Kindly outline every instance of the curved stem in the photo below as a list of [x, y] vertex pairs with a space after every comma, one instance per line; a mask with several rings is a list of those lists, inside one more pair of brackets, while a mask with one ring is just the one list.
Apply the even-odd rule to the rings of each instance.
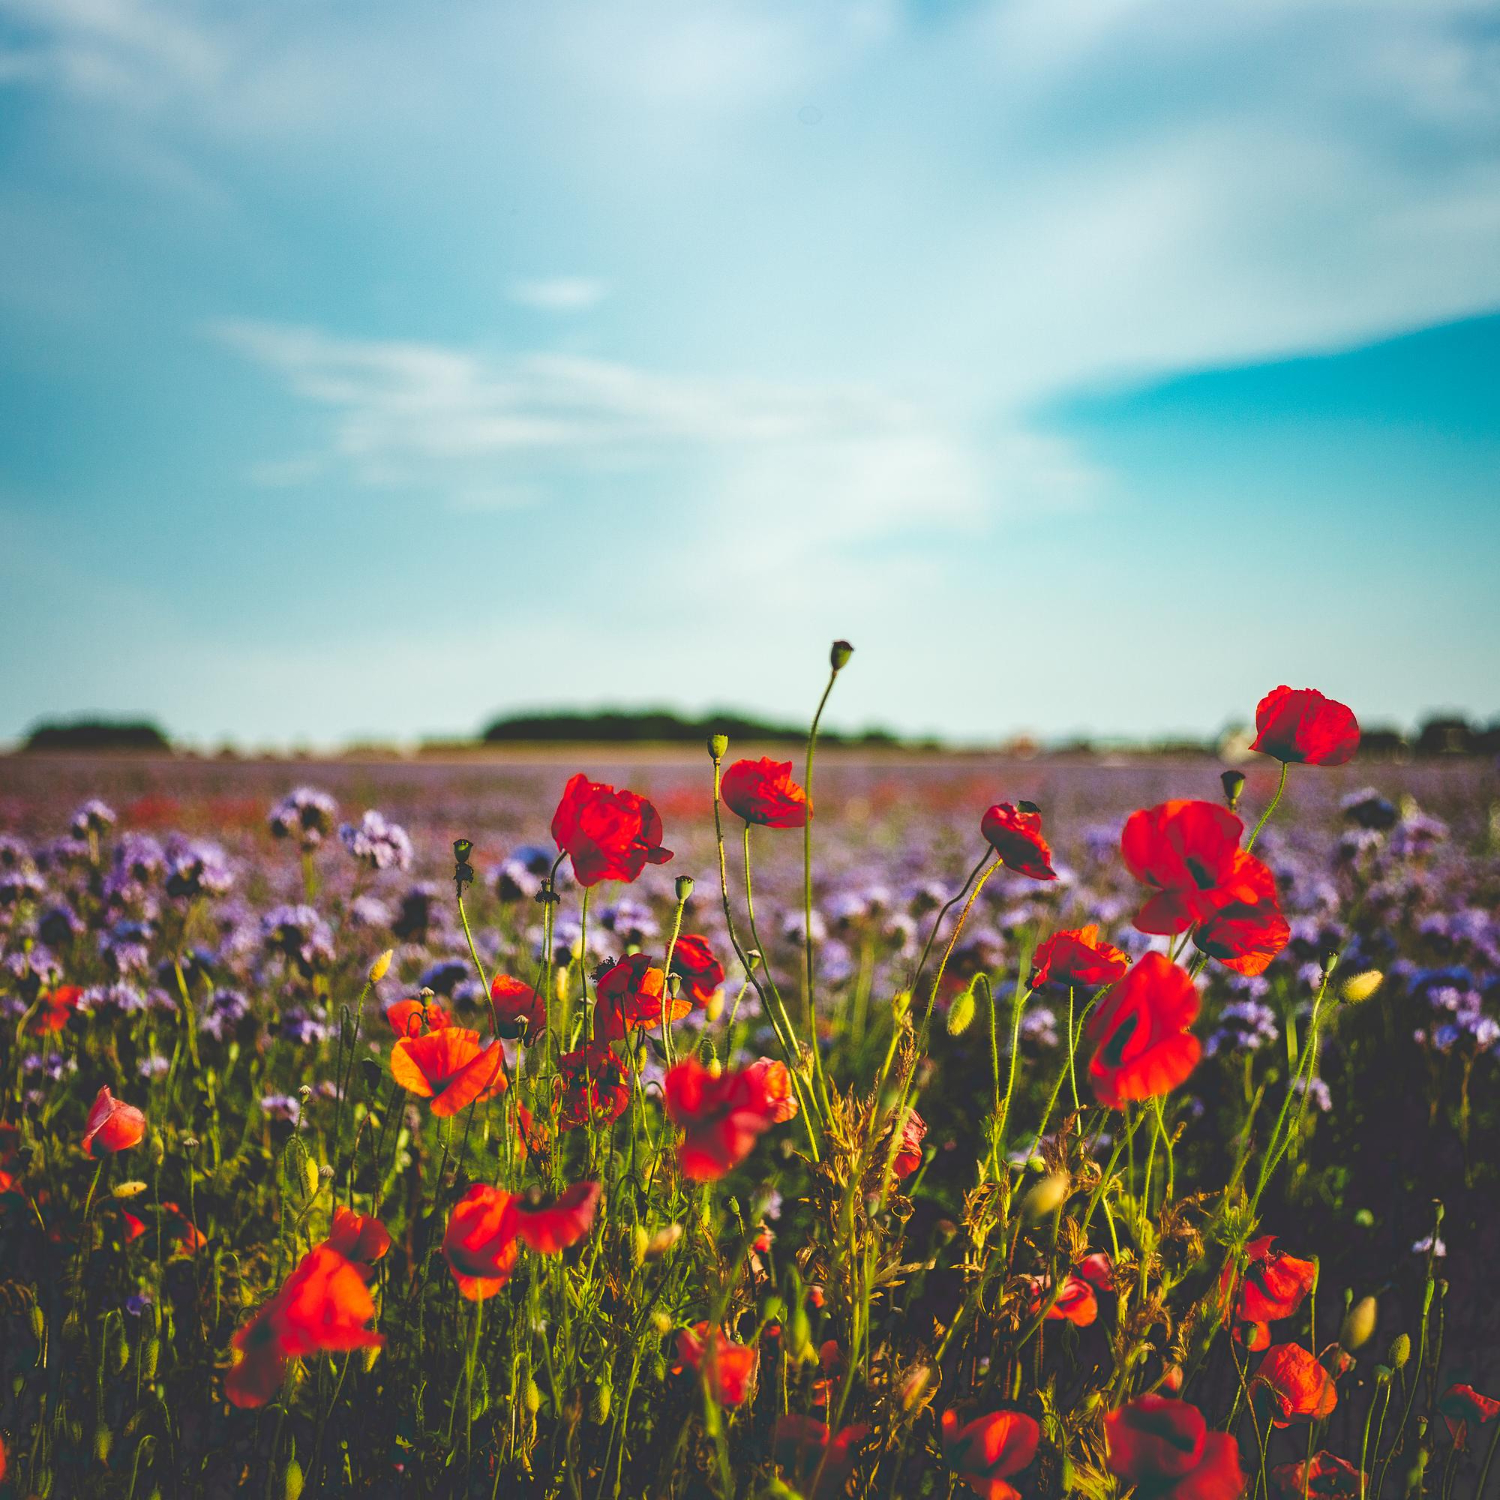
[[804, 997], [812, 1040], [815, 1073], [822, 1093], [826, 1101], [827, 1087], [817, 1040], [813, 938], [811, 925], [813, 904], [812, 889], [812, 822], [813, 818], [812, 777], [817, 734], [822, 714], [838, 675], [839, 668], [834, 666], [813, 718], [808, 737], [803, 784], [807, 802], [803, 827], [804, 839]]
[[1275, 811], [1286, 787], [1289, 768], [1289, 762], [1282, 762], [1280, 776], [1276, 792], [1274, 796], [1263, 812], [1245, 847], [1247, 853], [1252, 850], [1261, 832]]

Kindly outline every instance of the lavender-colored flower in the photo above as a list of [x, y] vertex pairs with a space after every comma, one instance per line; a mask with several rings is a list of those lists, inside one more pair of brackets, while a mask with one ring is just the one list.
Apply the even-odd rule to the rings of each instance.
[[388, 820], [376, 810], [366, 811], [359, 824], [344, 823], [339, 830], [341, 840], [351, 855], [376, 870], [397, 869], [405, 870], [410, 867], [413, 856], [412, 844], [404, 829]]
[[223, 850], [215, 843], [205, 840], [175, 840], [169, 847], [165, 889], [170, 897], [188, 899], [202, 895], [221, 896], [231, 888], [234, 878]]
[[214, 989], [202, 1011], [199, 1020], [199, 1029], [222, 1043], [227, 1034], [234, 1031], [250, 1010], [249, 1001], [243, 993], [232, 988]]
[[299, 1115], [301, 1106], [299, 1100], [293, 1096], [274, 1094], [262, 1096], [260, 1103], [261, 1111], [270, 1118], [292, 1122], [296, 1121]]
[[1222, 1051], [1254, 1052], [1276, 1041], [1279, 1035], [1277, 1017], [1271, 1007], [1257, 999], [1251, 998], [1227, 1003], [1220, 1012], [1220, 1024], [1206, 1039], [1203, 1050], [1206, 1056], [1213, 1056]]
[[1345, 796], [1340, 803], [1340, 808], [1346, 820], [1365, 830], [1387, 831], [1395, 826], [1400, 815], [1397, 806], [1372, 788], [1366, 787]]
[[355, 927], [373, 929], [383, 929], [393, 926], [393, 916], [389, 905], [373, 895], [364, 894], [356, 897], [351, 901], [348, 913], [350, 924]]
[[1412, 859], [1426, 855], [1449, 836], [1448, 826], [1441, 820], [1418, 811], [1414, 811], [1402, 819], [1391, 834], [1390, 848], [1399, 858]]
[[37, 926], [37, 935], [41, 942], [53, 947], [63, 946], [86, 930], [83, 921], [71, 907], [64, 903], [58, 903], [48, 908], [39, 919]]
[[0, 834], [0, 872], [33, 867], [34, 861], [30, 847], [24, 840], [9, 834]]
[[117, 822], [117, 816], [113, 809], [98, 798], [91, 798], [83, 803], [74, 814], [71, 821], [71, 830], [75, 837], [81, 840], [86, 839], [89, 834], [103, 835]]
[[262, 935], [267, 948], [283, 955], [296, 965], [305, 978], [332, 963], [334, 956], [332, 934], [327, 925], [313, 908], [304, 904], [278, 906], [262, 918]]
[[152, 1299], [148, 1293], [138, 1292], [127, 1297], [123, 1305], [125, 1313], [133, 1317], [141, 1317], [152, 1305]]
[[441, 895], [437, 886], [429, 882], [424, 882], [411, 887], [401, 899], [399, 912], [389, 924], [393, 933], [404, 941], [425, 942], [430, 927], [442, 921]]
[[137, 1072], [142, 1078], [150, 1079], [162, 1076], [171, 1068], [170, 1058], [156, 1054], [151, 1054], [141, 1059], [137, 1065]]
[[125, 977], [144, 974], [150, 965], [150, 944], [153, 934], [150, 924], [132, 920], [119, 920], [99, 936], [98, 943], [100, 954], [117, 977]]
[[455, 986], [471, 975], [471, 965], [463, 960], [450, 958], [438, 961], [423, 972], [418, 981], [417, 989], [430, 988], [436, 995], [452, 996]]
[[23, 902], [37, 902], [45, 896], [47, 888], [45, 882], [34, 868], [28, 864], [8, 867], [0, 871], [0, 909], [8, 909], [19, 905]]
[[29, 951], [18, 951], [6, 954], [0, 969], [15, 979], [22, 994], [29, 1002], [43, 988], [54, 986], [63, 979], [63, 967], [49, 949], [40, 944], [34, 944]]
[[1054, 1048], [1059, 1045], [1060, 1036], [1057, 1027], [1057, 1018], [1053, 1010], [1043, 1004], [1028, 1009], [1022, 1020], [1020, 1029], [1023, 1040], [1045, 1048]]
[[601, 912], [601, 922], [605, 929], [616, 935], [627, 947], [641, 947], [660, 934], [660, 929], [649, 907], [639, 900], [629, 895], [622, 897], [616, 902], [603, 908]]
[[1413, 1253], [1425, 1254], [1430, 1251], [1434, 1257], [1441, 1258], [1446, 1256], [1446, 1246], [1440, 1237], [1431, 1234], [1415, 1242], [1412, 1246]]
[[147, 998], [141, 990], [125, 983], [117, 983], [104, 986], [93, 986], [86, 988], [79, 1002], [79, 1010], [89, 1013], [125, 1015], [143, 1012], [147, 1007]]
[[268, 818], [270, 830], [274, 837], [295, 839], [304, 850], [316, 849], [333, 831], [337, 820], [337, 803], [328, 793], [304, 785], [295, 789], [272, 806]]
[[322, 1044], [331, 1037], [331, 1029], [326, 1022], [311, 1015], [300, 1007], [291, 1007], [282, 1012], [277, 1032], [282, 1038], [304, 1045]]
[[1294, 1092], [1300, 1095], [1306, 1095], [1313, 1104], [1320, 1112], [1327, 1113], [1332, 1110], [1332, 1097], [1330, 1089], [1324, 1080], [1315, 1077], [1310, 1080], [1304, 1077], [1298, 1077], [1293, 1084]]

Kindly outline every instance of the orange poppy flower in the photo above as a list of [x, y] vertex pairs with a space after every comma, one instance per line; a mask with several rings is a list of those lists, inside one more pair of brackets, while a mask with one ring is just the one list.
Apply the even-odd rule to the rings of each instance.
[[780, 829], [802, 828], [811, 809], [804, 789], [791, 779], [792, 762], [778, 762], [768, 757], [757, 760], [741, 760], [734, 763], [724, 772], [721, 781], [721, 797], [724, 805], [747, 823]]
[[1312, 1458], [1279, 1465], [1271, 1470], [1271, 1478], [1284, 1500], [1359, 1500], [1366, 1492], [1365, 1475], [1351, 1463], [1324, 1450], [1314, 1454]]
[[1040, 1436], [1040, 1427], [1032, 1417], [1018, 1411], [997, 1411], [980, 1417], [962, 1426], [956, 1413], [951, 1408], [942, 1414], [941, 1427], [945, 1458], [951, 1470], [985, 1500], [1019, 1500], [1019, 1492], [1006, 1481], [1033, 1461]]
[[1266, 695], [1257, 706], [1256, 721], [1258, 735], [1250, 748], [1286, 762], [1334, 766], [1349, 762], [1359, 746], [1360, 732], [1356, 717], [1348, 707], [1312, 689], [1293, 690], [1282, 684]]
[[692, 1009], [691, 1000], [681, 995], [674, 999], [666, 997], [666, 974], [646, 953], [636, 953], [604, 964], [596, 974], [595, 1036], [598, 1041], [618, 1041], [631, 1030], [661, 1027], [664, 1011], [674, 1021], [686, 1016]]
[[426, 1031], [436, 1031], [449, 1027], [451, 1023], [449, 1016], [439, 1003], [432, 999], [406, 998], [393, 1004], [385, 1010], [384, 1014], [397, 1038], [416, 1038]]
[[[1045, 1321], [1067, 1321], [1078, 1327], [1090, 1326], [1097, 1319], [1098, 1305], [1094, 1287], [1080, 1276], [1070, 1275], [1064, 1280], [1056, 1300], [1048, 1309], [1045, 1316]], [[1029, 1313], [1032, 1317], [1046, 1300], [1051, 1290], [1050, 1278], [1043, 1276], [1027, 1278], [1033, 1284]]]
[[[1274, 1250], [1275, 1236], [1263, 1236], [1246, 1244], [1247, 1266], [1232, 1313], [1233, 1318], [1252, 1326], [1241, 1334], [1241, 1342], [1254, 1351], [1269, 1346], [1268, 1323], [1293, 1316], [1316, 1283], [1317, 1264]], [[1221, 1280], [1221, 1293], [1226, 1305], [1224, 1321], [1232, 1319], [1227, 1298], [1235, 1277], [1232, 1263], [1225, 1267]]]
[[358, 1266], [370, 1268], [387, 1253], [392, 1242], [390, 1234], [376, 1216], [363, 1215], [339, 1203], [334, 1209], [329, 1233], [323, 1243], [336, 1250]]
[[686, 1132], [679, 1150], [679, 1165], [685, 1179], [707, 1182], [721, 1178], [749, 1154], [759, 1136], [775, 1124], [780, 1102], [768, 1096], [763, 1078], [753, 1075], [751, 1069], [727, 1070], [716, 1076], [694, 1057], [688, 1057], [668, 1071], [664, 1083], [665, 1106], [668, 1116]]
[[1299, 1345], [1288, 1343], [1274, 1346], [1267, 1350], [1251, 1382], [1251, 1388], [1263, 1387], [1271, 1399], [1273, 1426], [1286, 1427], [1296, 1420], [1312, 1420], [1326, 1418], [1337, 1406], [1337, 1391], [1333, 1378], [1313, 1354]]
[[1123, 976], [1129, 967], [1129, 958], [1122, 950], [1099, 940], [1099, 927], [1094, 923], [1078, 929], [1062, 930], [1050, 936], [1039, 945], [1034, 956], [1029, 986], [1034, 989], [1051, 982], [1066, 986], [1095, 986], [1114, 982]]
[[798, 1115], [799, 1105], [786, 1064], [778, 1059], [761, 1058], [748, 1065], [745, 1071], [751, 1078], [754, 1086], [764, 1100], [776, 1123], [782, 1123], [793, 1119]]
[[711, 1331], [707, 1322], [699, 1322], [691, 1328], [681, 1330], [677, 1336], [677, 1355], [681, 1365], [697, 1371], [704, 1380], [714, 1400], [722, 1406], [736, 1406], [745, 1400], [757, 1368], [758, 1356], [755, 1347], [733, 1343], [717, 1327]]
[[672, 951], [671, 972], [679, 976], [683, 991], [697, 1008], [705, 1008], [722, 987], [725, 976], [724, 968], [714, 955], [706, 938], [698, 934], [684, 933], [679, 935]]
[[461, 1295], [470, 1300], [483, 1300], [499, 1291], [509, 1279], [518, 1257], [515, 1200], [510, 1193], [487, 1184], [475, 1183], [451, 1211], [443, 1242], [443, 1252]]
[[37, 1008], [31, 1019], [30, 1028], [35, 1031], [49, 1033], [63, 1030], [74, 1013], [83, 994], [82, 988], [75, 985], [64, 985], [52, 990], [42, 992], [38, 997]]
[[1041, 833], [1042, 821], [1040, 812], [1030, 803], [1012, 804], [1007, 802], [991, 806], [981, 818], [981, 833], [994, 849], [1007, 869], [1037, 880], [1048, 881], [1057, 878], [1051, 863], [1053, 853]]
[[364, 1326], [375, 1315], [372, 1296], [357, 1268], [335, 1250], [322, 1244], [309, 1251], [280, 1288], [230, 1340], [238, 1359], [225, 1377], [225, 1395], [237, 1407], [260, 1407], [274, 1397], [283, 1380], [287, 1361], [317, 1353], [383, 1345], [384, 1337]]
[[1473, 1422], [1477, 1425], [1485, 1425], [1500, 1412], [1500, 1401], [1485, 1396], [1469, 1385], [1456, 1384], [1449, 1387], [1439, 1400], [1438, 1405], [1456, 1447], [1466, 1448], [1468, 1423]]
[[555, 1082], [559, 1126], [564, 1129], [580, 1128], [591, 1122], [596, 1125], [610, 1124], [626, 1112], [630, 1098], [630, 1088], [624, 1064], [607, 1044], [597, 1041], [582, 1048], [562, 1055], [559, 1060], [559, 1076]]
[[392, 1048], [390, 1064], [393, 1080], [407, 1091], [431, 1100], [431, 1112], [438, 1117], [452, 1116], [469, 1105], [495, 1097], [508, 1087], [504, 1056], [497, 1042], [482, 1047], [478, 1032], [466, 1028], [450, 1026], [418, 1036], [400, 1038]]
[[509, 1039], [533, 1040], [545, 1031], [547, 1023], [547, 1004], [536, 987], [504, 974], [497, 974], [491, 984], [491, 997], [499, 1034]]
[[580, 772], [568, 782], [551, 824], [551, 831], [558, 848], [569, 855], [578, 884], [589, 887], [606, 880], [635, 881], [647, 863], [657, 864], [671, 861], [673, 852], [662, 847], [662, 822], [653, 804], [634, 793], [591, 781]]
[[140, 1110], [115, 1099], [108, 1087], [104, 1086], [99, 1091], [87, 1117], [83, 1142], [84, 1150], [96, 1157], [132, 1148], [143, 1138], [146, 1128], [145, 1116]]
[[[823, 1500], [843, 1494], [854, 1467], [857, 1451], [869, 1436], [872, 1429], [866, 1424], [853, 1424], [833, 1434], [828, 1424], [810, 1416], [788, 1413], [777, 1417], [773, 1432], [773, 1452], [775, 1460], [798, 1484], [801, 1491], [810, 1500]], [[816, 1485], [811, 1488], [814, 1474], [819, 1476]]]
[[1199, 995], [1187, 973], [1158, 952], [1147, 953], [1114, 988], [1090, 1018], [1083, 1035], [1096, 1049], [1088, 1070], [1098, 1100], [1108, 1108], [1120, 1108], [1125, 1101], [1161, 1097], [1183, 1082], [1197, 1064], [1202, 1050], [1198, 1039], [1187, 1029], [1199, 1013]]
[[583, 1181], [571, 1185], [553, 1201], [513, 1200], [515, 1233], [522, 1242], [537, 1253], [556, 1254], [585, 1237], [592, 1227], [601, 1193], [601, 1185], [596, 1181]]
[[1239, 1500], [1245, 1485], [1236, 1442], [1228, 1433], [1209, 1432], [1202, 1414], [1191, 1404], [1172, 1398], [1146, 1393], [1105, 1418], [1108, 1469], [1134, 1487], [1138, 1500]]

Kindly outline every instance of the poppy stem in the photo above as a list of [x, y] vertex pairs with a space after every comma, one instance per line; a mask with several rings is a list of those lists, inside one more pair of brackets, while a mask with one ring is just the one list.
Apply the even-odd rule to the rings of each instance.
[[813, 718], [808, 736], [803, 784], [806, 800], [806, 814], [803, 825], [804, 841], [804, 997], [813, 1048], [814, 1066], [819, 1089], [827, 1106], [827, 1088], [818, 1041], [815, 992], [814, 949], [812, 929], [813, 894], [812, 873], [812, 826], [813, 818], [812, 777], [817, 735], [822, 714], [840, 670], [840, 665], [835, 662]]
[[498, 1019], [488, 976], [478, 954], [470, 926], [461, 890], [457, 897], [457, 906], [470, 954], [484, 990], [491, 1017], [492, 1033], [498, 1040]]
[[1287, 784], [1289, 764], [1283, 760], [1277, 788], [1274, 796], [1263, 812], [1245, 847], [1245, 852], [1249, 853], [1253, 848], [1261, 832], [1277, 808]]
[[663, 1040], [669, 1067], [676, 1061], [672, 1033], [672, 1020], [673, 998], [670, 993], [671, 967], [674, 953], [681, 930], [688, 895], [683, 895], [678, 900], [674, 916], [673, 925], [663, 964], [662, 1015]]

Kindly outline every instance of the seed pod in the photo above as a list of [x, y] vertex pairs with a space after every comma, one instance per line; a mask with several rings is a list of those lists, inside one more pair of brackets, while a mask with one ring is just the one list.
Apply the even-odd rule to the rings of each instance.
[[385, 977], [389, 970], [394, 956], [394, 950], [388, 948], [378, 956], [371, 966], [369, 973], [370, 984], [377, 984]]
[[1051, 1173], [1044, 1177], [1031, 1188], [1023, 1200], [1021, 1207], [1022, 1217], [1028, 1224], [1035, 1224], [1050, 1216], [1061, 1207], [1069, 1195], [1071, 1184], [1069, 1176], [1064, 1173]]
[[1225, 770], [1220, 777], [1228, 809], [1232, 812], [1236, 810], [1246, 779], [1243, 773], [1236, 770]]
[[728, 744], [728, 736], [719, 732], [708, 737], [707, 744], [708, 753], [714, 761], [720, 761], [727, 752]]
[[1387, 1356], [1387, 1363], [1395, 1370], [1400, 1370], [1406, 1365], [1409, 1359], [1411, 1350], [1411, 1341], [1409, 1335], [1402, 1333], [1393, 1340], [1389, 1348]]
[[693, 877], [686, 875], [676, 877], [675, 886], [676, 898], [679, 904], [685, 904], [692, 895], [695, 883]]
[[1354, 1304], [1347, 1313], [1342, 1325], [1339, 1342], [1346, 1351], [1353, 1352], [1363, 1346], [1374, 1334], [1378, 1313], [1378, 1306], [1374, 1296], [1366, 1296]]
[[837, 673], [847, 664], [851, 657], [854, 648], [848, 641], [840, 639], [833, 642], [830, 652], [830, 663], [833, 671]]
[[959, 1037], [967, 1030], [974, 1018], [976, 1007], [976, 1002], [972, 985], [960, 993], [949, 1008], [946, 1024], [947, 1033], [953, 1037]]

